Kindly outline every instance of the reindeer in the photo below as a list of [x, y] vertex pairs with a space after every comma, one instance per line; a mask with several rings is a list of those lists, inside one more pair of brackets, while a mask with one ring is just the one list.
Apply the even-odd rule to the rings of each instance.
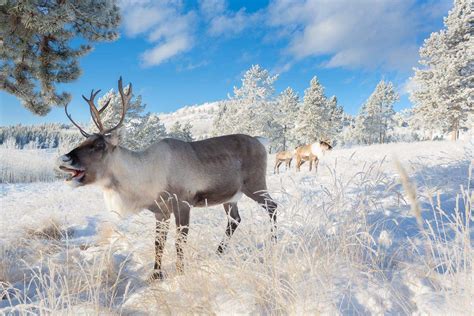
[[300, 146], [295, 149], [296, 165], [297, 171], [300, 171], [301, 166], [305, 161], [309, 161], [309, 171], [312, 171], [312, 166], [314, 161], [315, 167], [316, 172], [319, 162], [319, 158], [323, 157], [327, 151], [332, 150], [332, 146], [326, 141], [320, 141], [311, 144]]
[[163, 279], [161, 263], [171, 215], [174, 214], [177, 230], [176, 246], [177, 256], [176, 266], [178, 273], [182, 273], [184, 268], [183, 247], [186, 242], [188, 233], [191, 207], [204, 207], [223, 204], [228, 219], [225, 236], [217, 248], [217, 254], [223, 253], [229, 240], [241, 221], [237, 204], [243, 194], [254, 200], [267, 210], [271, 221], [272, 240], [276, 241], [276, 211], [277, 205], [267, 192], [266, 177], [267, 154], [264, 145], [255, 137], [239, 134], [216, 137], [194, 142], [186, 142], [170, 138], [161, 140], [142, 151], [132, 151], [122, 147], [118, 143], [117, 129], [122, 125], [132, 94], [132, 87], [130, 83], [128, 92], [124, 93], [121, 77], [118, 82], [118, 88], [121, 98], [122, 108], [120, 121], [113, 128], [105, 128], [99, 115], [109, 106], [110, 100], [100, 109], [95, 106], [94, 99], [99, 92], [92, 91], [89, 99], [83, 96], [89, 106], [92, 119], [100, 132], [89, 134], [75, 122], [65, 107], [66, 115], [86, 139], [77, 147], [68, 153], [58, 158], [59, 169], [71, 175], [67, 179], [74, 187], [95, 184], [102, 188], [107, 208], [119, 212], [137, 212], [145, 208], [154, 213], [156, 220], [155, 259], [152, 279]]
[[279, 168], [282, 163], [285, 162], [285, 166], [287, 171], [291, 166], [291, 162], [295, 153], [295, 151], [281, 151], [283, 152], [278, 152], [275, 157], [275, 161], [274, 172], [275, 173], [279, 174]]

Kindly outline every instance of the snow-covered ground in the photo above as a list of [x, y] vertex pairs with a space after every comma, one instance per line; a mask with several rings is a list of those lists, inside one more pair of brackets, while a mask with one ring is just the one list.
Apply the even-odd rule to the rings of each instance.
[[[264, 210], [246, 197], [239, 203], [242, 219], [225, 255], [218, 257], [214, 252], [224, 234], [226, 219], [222, 207], [193, 209], [189, 240], [186, 250], [186, 270], [183, 276], [175, 272], [174, 229], [170, 230], [164, 261], [166, 280], [149, 282], [147, 278], [152, 271], [154, 218], [148, 211], [126, 218], [107, 213], [99, 190], [94, 187], [72, 189], [62, 182], [19, 184], [2, 184], [0, 194], [0, 290], [4, 296], [0, 303], [0, 313], [18, 312], [69, 313], [177, 314], [190, 313], [341, 314], [469, 314], [474, 308], [473, 194], [472, 165], [474, 142], [466, 140], [455, 143], [450, 141], [389, 144], [335, 150], [322, 159], [317, 173], [308, 171], [306, 163], [298, 174], [294, 169], [273, 175], [274, 156], [269, 156], [268, 175], [269, 190], [279, 205], [279, 242], [274, 245], [269, 242], [269, 220]], [[409, 176], [400, 181], [403, 170], [395, 164], [396, 159]], [[415, 197], [422, 211], [412, 202]]]

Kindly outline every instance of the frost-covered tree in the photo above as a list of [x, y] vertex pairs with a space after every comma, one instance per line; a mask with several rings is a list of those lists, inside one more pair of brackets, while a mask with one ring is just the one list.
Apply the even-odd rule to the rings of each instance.
[[127, 140], [128, 147], [135, 150], [142, 150], [159, 141], [167, 136], [166, 128], [157, 115], [153, 113], [150, 113], [136, 121], [140, 124], [134, 124], [134, 133], [133, 137]]
[[355, 117], [349, 114], [345, 113], [343, 113], [341, 118], [342, 126], [341, 131], [336, 138], [338, 144], [343, 145], [351, 145], [358, 142], [357, 138], [355, 134]]
[[66, 92], [57, 92], [57, 85], [73, 81], [79, 77], [80, 73], [78, 59], [90, 51], [92, 42], [117, 39], [118, 35], [116, 31], [120, 21], [119, 9], [114, 0], [79, 1], [65, 0], [60, 1], [42, 0], [21, 1], [17, 0], [9, 0], [0, 2], [0, 75], [1, 89], [19, 98], [24, 106], [35, 114], [44, 115], [49, 112], [51, 105], [66, 105], [70, 100], [70, 94]]
[[329, 140], [335, 140], [339, 134], [342, 130], [343, 124], [343, 116], [344, 112], [342, 106], [338, 105], [337, 96], [332, 96], [327, 102], [327, 114], [326, 118], [323, 122], [323, 128], [325, 135], [323, 138]]
[[[115, 89], [111, 89], [98, 99], [98, 108], [103, 107], [107, 102], [111, 102], [106, 109], [101, 114], [101, 118], [105, 128], [110, 128], [116, 125], [120, 120], [122, 113], [122, 100], [119, 92], [114, 90]], [[125, 117], [124, 124], [121, 128], [129, 129], [131, 125], [132, 121], [136, 120], [144, 116], [145, 106], [142, 102], [141, 96], [137, 96], [133, 95], [127, 108]], [[124, 93], [128, 93], [129, 86], [124, 87]], [[96, 128], [94, 124], [90, 124], [95, 128]]]
[[179, 139], [185, 141], [193, 141], [193, 138], [191, 130], [192, 130], [192, 126], [190, 122], [186, 122], [184, 125], [181, 125], [180, 121], [176, 121], [171, 127], [168, 136], [172, 138]]
[[390, 138], [394, 141], [403, 141], [407, 142], [419, 140], [420, 138], [420, 131], [417, 127], [413, 125], [413, 112], [411, 108], [407, 108], [395, 113], [393, 117], [394, 121], [394, 127], [390, 134]]
[[[123, 125], [119, 128], [120, 144], [125, 147], [130, 149], [137, 150], [144, 149], [154, 142], [166, 136], [166, 131], [164, 126], [156, 115], [145, 113], [146, 104], [142, 104], [142, 100], [141, 96], [133, 96], [127, 109]], [[98, 100], [98, 107], [101, 108], [106, 102], [110, 102], [108, 106], [101, 115], [102, 122], [105, 128], [110, 128], [118, 124], [122, 114], [122, 101], [119, 93], [112, 88]], [[91, 128], [97, 130], [97, 128], [91, 121]], [[128, 93], [129, 87], [125, 87], [123, 92]]]
[[213, 124], [212, 135], [216, 136], [221, 135], [230, 134], [238, 132], [237, 124], [238, 120], [238, 115], [240, 115], [243, 110], [239, 108], [239, 102], [236, 100], [230, 99], [228, 100], [224, 100], [219, 102], [217, 111], [214, 117]]
[[302, 107], [300, 107], [296, 122], [295, 133], [298, 143], [308, 143], [327, 138], [327, 122], [324, 121], [329, 118], [328, 101], [324, 93], [324, 88], [320, 83], [316, 76], [311, 79], [310, 86], [305, 91]]
[[369, 97], [366, 102], [362, 107], [356, 119], [355, 126], [355, 132], [359, 141], [368, 144], [377, 143], [375, 142], [383, 143], [387, 141], [387, 133], [393, 124], [393, 116], [395, 113], [393, 109], [393, 104], [399, 100], [399, 95], [395, 90], [392, 83], [381, 80], [377, 85], [373, 93]]
[[277, 105], [277, 111], [273, 114], [276, 115], [276, 120], [281, 129], [279, 134], [282, 141], [282, 150], [286, 150], [289, 143], [294, 145], [293, 132], [295, 125], [296, 120], [298, 113], [299, 96], [292, 88], [288, 87], [278, 97], [276, 101]]
[[457, 139], [461, 128], [471, 128], [470, 123], [474, 114], [474, 67], [473, 6], [471, 0], [455, 0], [453, 8], [444, 20], [444, 29], [431, 34], [420, 49], [420, 68], [416, 68], [412, 81], [414, 88], [409, 97], [415, 105], [413, 112], [414, 120], [426, 129], [431, 131], [438, 130], [451, 133], [453, 139]]
[[239, 87], [234, 87], [234, 95], [227, 100], [220, 102], [218, 112], [214, 121], [213, 128], [213, 135], [219, 135], [233, 133], [243, 133], [268, 137], [275, 147], [277, 141], [275, 138], [280, 128], [273, 116], [277, 106], [273, 99], [273, 96], [275, 91], [273, 85], [279, 76], [271, 76], [267, 70], [257, 65], [253, 65], [244, 75], [242, 79], [242, 85]]
[[0, 144], [4, 143], [8, 140], [14, 140], [15, 146], [16, 147], [21, 149], [26, 147], [47, 148], [55, 148], [62, 144], [77, 144], [84, 139], [80, 134], [76, 132], [76, 128], [73, 126], [63, 124], [51, 123], [46, 124], [28, 125], [0, 126]]

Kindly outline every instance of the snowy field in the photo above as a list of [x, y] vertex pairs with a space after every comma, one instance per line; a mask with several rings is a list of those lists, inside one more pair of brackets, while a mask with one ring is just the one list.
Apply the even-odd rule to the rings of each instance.
[[[465, 140], [456, 143], [447, 141], [391, 144], [335, 150], [322, 160], [317, 173], [308, 171], [306, 163], [300, 173], [282, 168], [280, 175], [273, 175], [274, 156], [269, 156], [268, 173], [269, 190], [279, 205], [279, 241], [274, 246], [269, 240], [270, 225], [266, 212], [249, 199], [243, 198], [240, 203], [242, 222], [229, 245], [227, 253], [220, 257], [214, 253], [225, 231], [226, 220], [222, 206], [192, 210], [189, 240], [186, 249], [186, 272], [178, 276], [175, 270], [174, 232], [171, 228], [164, 256], [165, 281], [148, 282], [152, 270], [154, 249], [154, 216], [146, 211], [126, 219], [106, 212], [100, 191], [92, 186], [72, 190], [62, 181], [0, 184], [0, 297], [0, 313], [52, 313], [171, 314], [210, 313], [281, 314], [468, 314], [474, 309], [473, 192], [472, 168], [474, 153], [474, 142]], [[43, 155], [29, 156], [30, 165], [48, 169]], [[23, 164], [7, 174], [21, 173], [25, 161], [15, 157]], [[396, 167], [395, 155], [403, 168]]]

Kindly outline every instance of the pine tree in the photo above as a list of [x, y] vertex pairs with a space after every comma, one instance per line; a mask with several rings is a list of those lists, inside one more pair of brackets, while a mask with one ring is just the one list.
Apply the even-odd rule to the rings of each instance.
[[[120, 120], [122, 113], [122, 101], [120, 93], [111, 88], [109, 91], [99, 98], [98, 103], [98, 109], [104, 106], [106, 102], [111, 102], [101, 115], [101, 118], [105, 128], [110, 128], [116, 125]], [[143, 117], [146, 105], [142, 104], [142, 100], [141, 96], [133, 96], [126, 110], [124, 125], [120, 128], [129, 130], [132, 125], [134, 120], [138, 120]], [[124, 87], [124, 93], [128, 93], [129, 86]], [[91, 122], [93, 128], [96, 128], [92, 121]]]
[[438, 129], [444, 132], [452, 132], [452, 139], [457, 139], [461, 128], [472, 128], [469, 123], [474, 115], [474, 100], [472, 96], [474, 92], [474, 40], [472, 35], [473, 23], [472, 0], [455, 0], [453, 8], [444, 20], [445, 28], [438, 32], [432, 33], [420, 49], [420, 68], [416, 69], [412, 80], [415, 88], [411, 93], [410, 98], [415, 105], [414, 110], [414, 119], [421, 124], [424, 128], [432, 131]]
[[240, 102], [241, 101], [233, 99], [225, 100], [219, 102], [217, 112], [214, 118], [213, 123], [212, 135], [214, 136], [223, 135], [241, 132], [241, 124], [238, 123], [239, 119], [238, 115], [241, 115], [242, 108], [241, 110], [239, 106]]
[[140, 124], [135, 126], [135, 136], [127, 140], [128, 146], [131, 149], [138, 150], [142, 150], [147, 148], [151, 145], [166, 137], [167, 137], [166, 129], [163, 123], [159, 119], [158, 115], [151, 113], [153, 114], [148, 114], [144, 117], [140, 118]]
[[279, 134], [282, 141], [282, 149], [287, 150], [288, 143], [294, 144], [293, 134], [293, 130], [295, 126], [296, 118], [298, 113], [298, 109], [299, 98], [296, 92], [292, 88], [288, 87], [279, 96], [277, 100], [277, 105], [276, 120], [279, 125], [281, 129]]
[[311, 143], [321, 139], [326, 138], [326, 131], [323, 127], [327, 125], [325, 121], [328, 117], [327, 104], [327, 99], [324, 93], [324, 88], [319, 82], [316, 76], [311, 79], [310, 86], [305, 91], [303, 103], [298, 114], [295, 130], [295, 135], [300, 143]]
[[355, 128], [355, 132], [359, 141], [368, 144], [377, 143], [375, 142], [383, 143], [387, 141], [387, 133], [393, 124], [393, 116], [395, 113], [393, 109], [393, 104], [400, 99], [399, 98], [398, 94], [395, 90], [392, 83], [381, 80], [377, 85], [373, 93], [369, 97], [366, 102], [362, 107], [359, 114], [356, 119]]
[[269, 138], [273, 147], [277, 146], [277, 141], [276, 137], [280, 127], [274, 118], [274, 114], [277, 106], [273, 99], [273, 96], [275, 91], [273, 85], [279, 76], [271, 76], [267, 70], [257, 65], [253, 65], [244, 75], [242, 79], [242, 85], [239, 87], [234, 87], [234, 95], [227, 100], [220, 102], [218, 112], [214, 121], [213, 128], [214, 126], [213, 134], [218, 135], [234, 133], [243, 133], [256, 136], [263, 136]]
[[338, 105], [337, 96], [332, 96], [327, 102], [327, 118], [323, 125], [323, 130], [325, 131], [325, 135], [322, 139], [329, 140], [335, 140], [342, 130], [343, 124], [343, 116], [344, 112], [342, 106]]
[[191, 133], [192, 126], [190, 122], [186, 122], [184, 126], [182, 125], [181, 125], [180, 121], [176, 121], [171, 127], [169, 133], [168, 132], [169, 137], [185, 141], [193, 141], [192, 131]]
[[[1, 60], [0, 69], [0, 88], [22, 100], [23, 105], [35, 114], [44, 115], [49, 112], [51, 105], [66, 105], [70, 100], [70, 94], [66, 92], [58, 92], [56, 85], [70, 82], [78, 78], [80, 74], [78, 59], [90, 51], [92, 42], [108, 40], [115, 40], [118, 36], [116, 29], [120, 23], [119, 9], [115, 2], [110, 0], [82, 1], [74, 1], [68, 0], [56, 1], [46, 0], [42, 1], [36, 0], [28, 1], [10, 0], [0, 3], [0, 56]], [[72, 41], [79, 37], [84, 44], [74, 46]]]
[[349, 114], [345, 113], [343, 113], [341, 118], [342, 126], [341, 131], [338, 135], [336, 139], [339, 144], [343, 145], [351, 145], [359, 142], [356, 138], [355, 129], [355, 117]]
[[243, 75], [241, 87], [234, 87], [234, 97], [235, 103], [239, 109], [237, 125], [237, 131], [253, 135], [257, 135], [272, 138], [276, 128], [272, 113], [274, 113], [274, 104], [271, 99], [275, 91], [273, 85], [279, 75], [271, 76], [267, 70], [258, 65], [254, 65]]
[[[143, 149], [150, 145], [155, 141], [166, 136], [166, 132], [164, 126], [159, 120], [158, 116], [153, 114], [145, 113], [146, 104], [142, 104], [142, 100], [141, 96], [133, 96], [126, 111], [125, 118], [123, 124], [119, 129], [120, 140], [120, 144], [125, 147], [130, 149], [137, 150]], [[122, 113], [122, 101], [119, 93], [111, 89], [98, 100], [98, 107], [101, 108], [104, 104], [110, 100], [110, 103], [101, 115], [101, 118], [105, 128], [110, 128], [116, 125], [120, 120]], [[97, 128], [91, 120], [91, 128], [97, 130]], [[129, 87], [124, 87], [124, 93], [128, 92]], [[144, 131], [152, 133], [148, 136]], [[155, 132], [151, 128], [156, 128]]]
[[186, 122], [182, 129], [182, 139], [185, 141], [193, 141], [194, 139], [193, 135], [192, 134], [192, 125], [189, 121], [187, 122]]

